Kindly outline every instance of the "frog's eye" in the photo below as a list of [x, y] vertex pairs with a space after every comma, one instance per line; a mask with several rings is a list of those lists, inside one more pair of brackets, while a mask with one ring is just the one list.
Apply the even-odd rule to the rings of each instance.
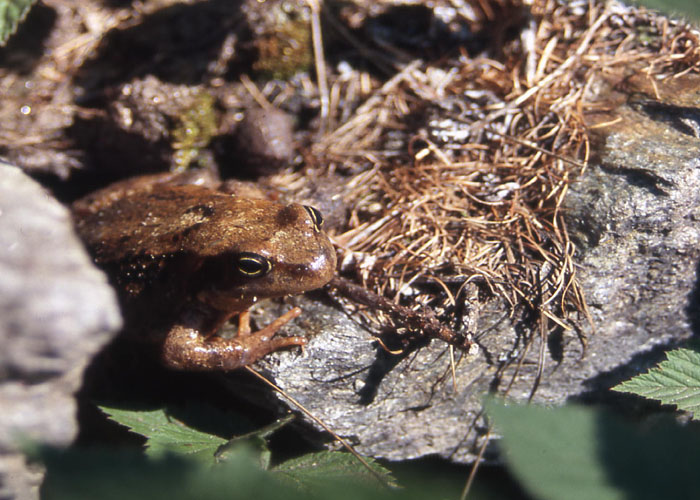
[[247, 276], [252, 277], [259, 277], [263, 276], [272, 270], [272, 264], [268, 259], [258, 254], [248, 252], [244, 252], [240, 254], [239, 253], [236, 264], [238, 271]]
[[318, 210], [313, 207], [304, 205], [304, 209], [306, 210], [310, 217], [316, 231], [320, 231], [322, 227], [323, 223], [323, 218], [322, 214]]

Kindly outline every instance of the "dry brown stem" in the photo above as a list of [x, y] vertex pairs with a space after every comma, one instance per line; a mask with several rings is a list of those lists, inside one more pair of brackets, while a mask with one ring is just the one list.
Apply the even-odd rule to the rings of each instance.
[[[697, 31], [642, 10], [601, 2], [560, 4], [551, 0], [539, 0], [525, 13], [520, 38], [500, 47], [498, 58], [462, 56], [430, 63], [414, 61], [373, 92], [348, 121], [313, 146], [320, 162], [364, 168], [349, 182], [350, 192], [345, 196], [352, 209], [349, 228], [335, 239], [346, 255], [345, 271], [351, 271], [366, 286], [397, 304], [432, 307], [442, 313], [454, 309], [454, 292], [464, 282], [478, 278], [484, 292], [500, 297], [514, 312], [521, 308], [535, 312], [539, 325], [532, 335], [545, 335], [553, 329], [577, 329], [581, 319], [590, 319], [584, 295], [576, 278], [575, 247], [568, 234], [562, 204], [570, 183], [585, 171], [591, 146], [585, 116], [596, 107], [594, 87], [605, 78], [619, 81], [632, 71], [667, 76], [700, 69], [700, 53]], [[522, 14], [524, 7], [501, 2], [473, 2], [484, 23], [506, 8]], [[387, 138], [395, 134], [408, 138], [405, 149], [389, 151]]]

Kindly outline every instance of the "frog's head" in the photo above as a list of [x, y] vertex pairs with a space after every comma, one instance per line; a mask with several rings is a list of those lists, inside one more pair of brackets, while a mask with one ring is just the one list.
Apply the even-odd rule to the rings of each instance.
[[328, 237], [322, 230], [323, 218], [319, 211], [312, 207], [295, 204], [284, 205], [272, 202], [257, 200], [256, 208], [247, 211], [253, 218], [246, 222], [246, 227], [241, 226], [225, 235], [231, 239], [225, 249], [206, 259], [198, 273], [198, 299], [216, 308], [247, 307], [258, 299], [296, 294], [322, 287], [334, 276], [336, 263], [336, 253]]

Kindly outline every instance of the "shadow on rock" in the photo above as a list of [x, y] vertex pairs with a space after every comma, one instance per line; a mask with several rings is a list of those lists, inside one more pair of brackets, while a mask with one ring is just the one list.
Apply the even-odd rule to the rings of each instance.
[[227, 0], [214, 0], [192, 4], [176, 4], [148, 15], [137, 25], [125, 29], [116, 28], [107, 33], [96, 50], [97, 56], [85, 63], [78, 74], [76, 84], [84, 89], [83, 104], [93, 104], [102, 97], [99, 88], [114, 86], [147, 75], [154, 75], [163, 81], [186, 84], [199, 84], [206, 73], [208, 64], [215, 59], [225, 38], [232, 28], [242, 21], [240, 2]]
[[31, 10], [16, 32], [9, 40], [5, 47], [0, 47], [0, 67], [24, 74], [30, 74], [45, 52], [45, 44], [55, 25], [57, 17], [56, 11], [52, 8], [38, 3]]

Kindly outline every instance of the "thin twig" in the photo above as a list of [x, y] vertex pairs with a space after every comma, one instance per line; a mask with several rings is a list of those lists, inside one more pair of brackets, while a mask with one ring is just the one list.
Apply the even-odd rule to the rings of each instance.
[[391, 486], [384, 477], [377, 473], [365, 459], [345, 440], [336, 433], [321, 420], [304, 407], [299, 401], [268, 379], [249, 366], [245, 366], [247, 370], [272, 388], [298, 408], [308, 417], [315, 422], [330, 434], [358, 460], [382, 485], [389, 487]]
[[320, 18], [320, 14], [322, 7], [322, 0], [306, 0], [311, 9], [311, 31], [314, 50], [314, 56], [318, 87], [321, 106], [321, 119], [322, 125], [320, 133], [324, 133], [328, 126], [329, 114], [329, 93], [322, 34]]

